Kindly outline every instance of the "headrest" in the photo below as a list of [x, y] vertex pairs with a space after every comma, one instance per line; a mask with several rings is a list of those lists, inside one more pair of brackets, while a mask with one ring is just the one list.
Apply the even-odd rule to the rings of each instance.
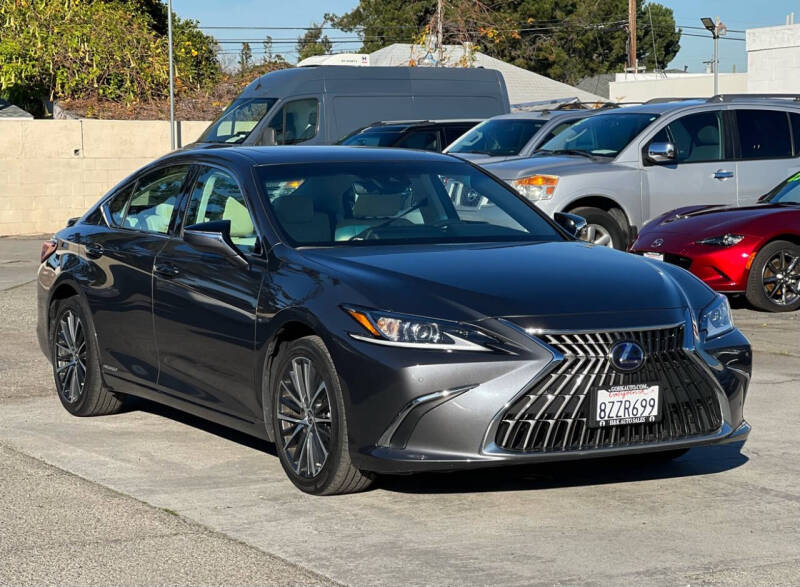
[[277, 199], [274, 203], [274, 207], [279, 220], [283, 223], [295, 224], [312, 222], [314, 215], [314, 205], [312, 199], [300, 196], [289, 195]]
[[158, 216], [169, 221], [171, 218], [174, 207], [172, 204], [165, 202], [154, 207], [154, 213]]
[[402, 210], [405, 196], [401, 194], [373, 194], [363, 193], [358, 195], [355, 203], [353, 207], [353, 216], [358, 217], [386, 217], [395, 215]]
[[697, 134], [697, 142], [702, 145], [715, 145], [719, 143], [719, 132], [717, 127], [713, 125], [708, 125], [699, 130]]
[[231, 228], [230, 232], [232, 237], [241, 237], [252, 236], [254, 233], [254, 227], [248, 209], [234, 198], [229, 197], [226, 202], [222, 217], [223, 220], [230, 220], [231, 224]]

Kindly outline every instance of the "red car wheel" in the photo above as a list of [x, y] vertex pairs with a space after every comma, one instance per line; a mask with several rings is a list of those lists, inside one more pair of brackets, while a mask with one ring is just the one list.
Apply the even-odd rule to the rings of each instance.
[[800, 309], [800, 246], [787, 241], [773, 241], [762, 248], [757, 255], [752, 265], [748, 280], [746, 296], [751, 304], [760, 309], [773, 312], [785, 312]]

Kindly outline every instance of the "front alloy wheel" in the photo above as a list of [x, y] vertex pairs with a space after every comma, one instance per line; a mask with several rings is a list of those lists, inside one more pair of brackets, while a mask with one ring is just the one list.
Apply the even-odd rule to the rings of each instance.
[[373, 476], [356, 468], [350, 459], [346, 411], [340, 381], [331, 357], [322, 340], [317, 336], [307, 336], [282, 345], [269, 370], [270, 378], [265, 383], [265, 408], [269, 409], [277, 452], [285, 472], [292, 482], [304, 492], [319, 495], [327, 495], [357, 492], [367, 488], [372, 482]]
[[800, 246], [787, 241], [774, 241], [764, 246], [757, 254], [751, 266], [747, 284], [746, 296], [749, 302], [760, 309], [775, 312], [784, 312], [800, 309]]

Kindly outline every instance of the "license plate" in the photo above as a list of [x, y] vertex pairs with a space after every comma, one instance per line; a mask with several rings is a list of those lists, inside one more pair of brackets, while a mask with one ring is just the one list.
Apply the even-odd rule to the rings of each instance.
[[591, 426], [600, 427], [655, 422], [661, 420], [659, 384], [640, 384], [622, 385], [596, 389], [593, 395]]
[[664, 255], [661, 253], [649, 252], [645, 252], [644, 251], [643, 256], [648, 258], [653, 259], [660, 261], [664, 261]]

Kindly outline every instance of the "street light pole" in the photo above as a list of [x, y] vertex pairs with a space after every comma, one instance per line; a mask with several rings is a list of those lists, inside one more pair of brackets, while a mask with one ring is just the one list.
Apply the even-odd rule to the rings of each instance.
[[718, 76], [719, 63], [718, 52], [718, 43], [719, 37], [724, 35], [728, 32], [726, 27], [717, 16], [715, 20], [705, 17], [700, 19], [704, 26], [712, 35], [714, 42], [714, 53], [712, 62], [714, 77], [714, 95], [719, 95]]
[[168, 48], [169, 70], [169, 99], [170, 121], [170, 146], [171, 150], [175, 150], [176, 146], [175, 135], [174, 104], [174, 75], [173, 52], [172, 10], [172, 0], [168, 0]]
[[715, 96], [719, 94], [718, 87], [718, 71], [719, 67], [718, 50], [718, 44], [719, 38], [718, 34], [714, 34], [713, 38], [714, 40], [714, 54], [713, 58], [714, 62], [714, 94]]

